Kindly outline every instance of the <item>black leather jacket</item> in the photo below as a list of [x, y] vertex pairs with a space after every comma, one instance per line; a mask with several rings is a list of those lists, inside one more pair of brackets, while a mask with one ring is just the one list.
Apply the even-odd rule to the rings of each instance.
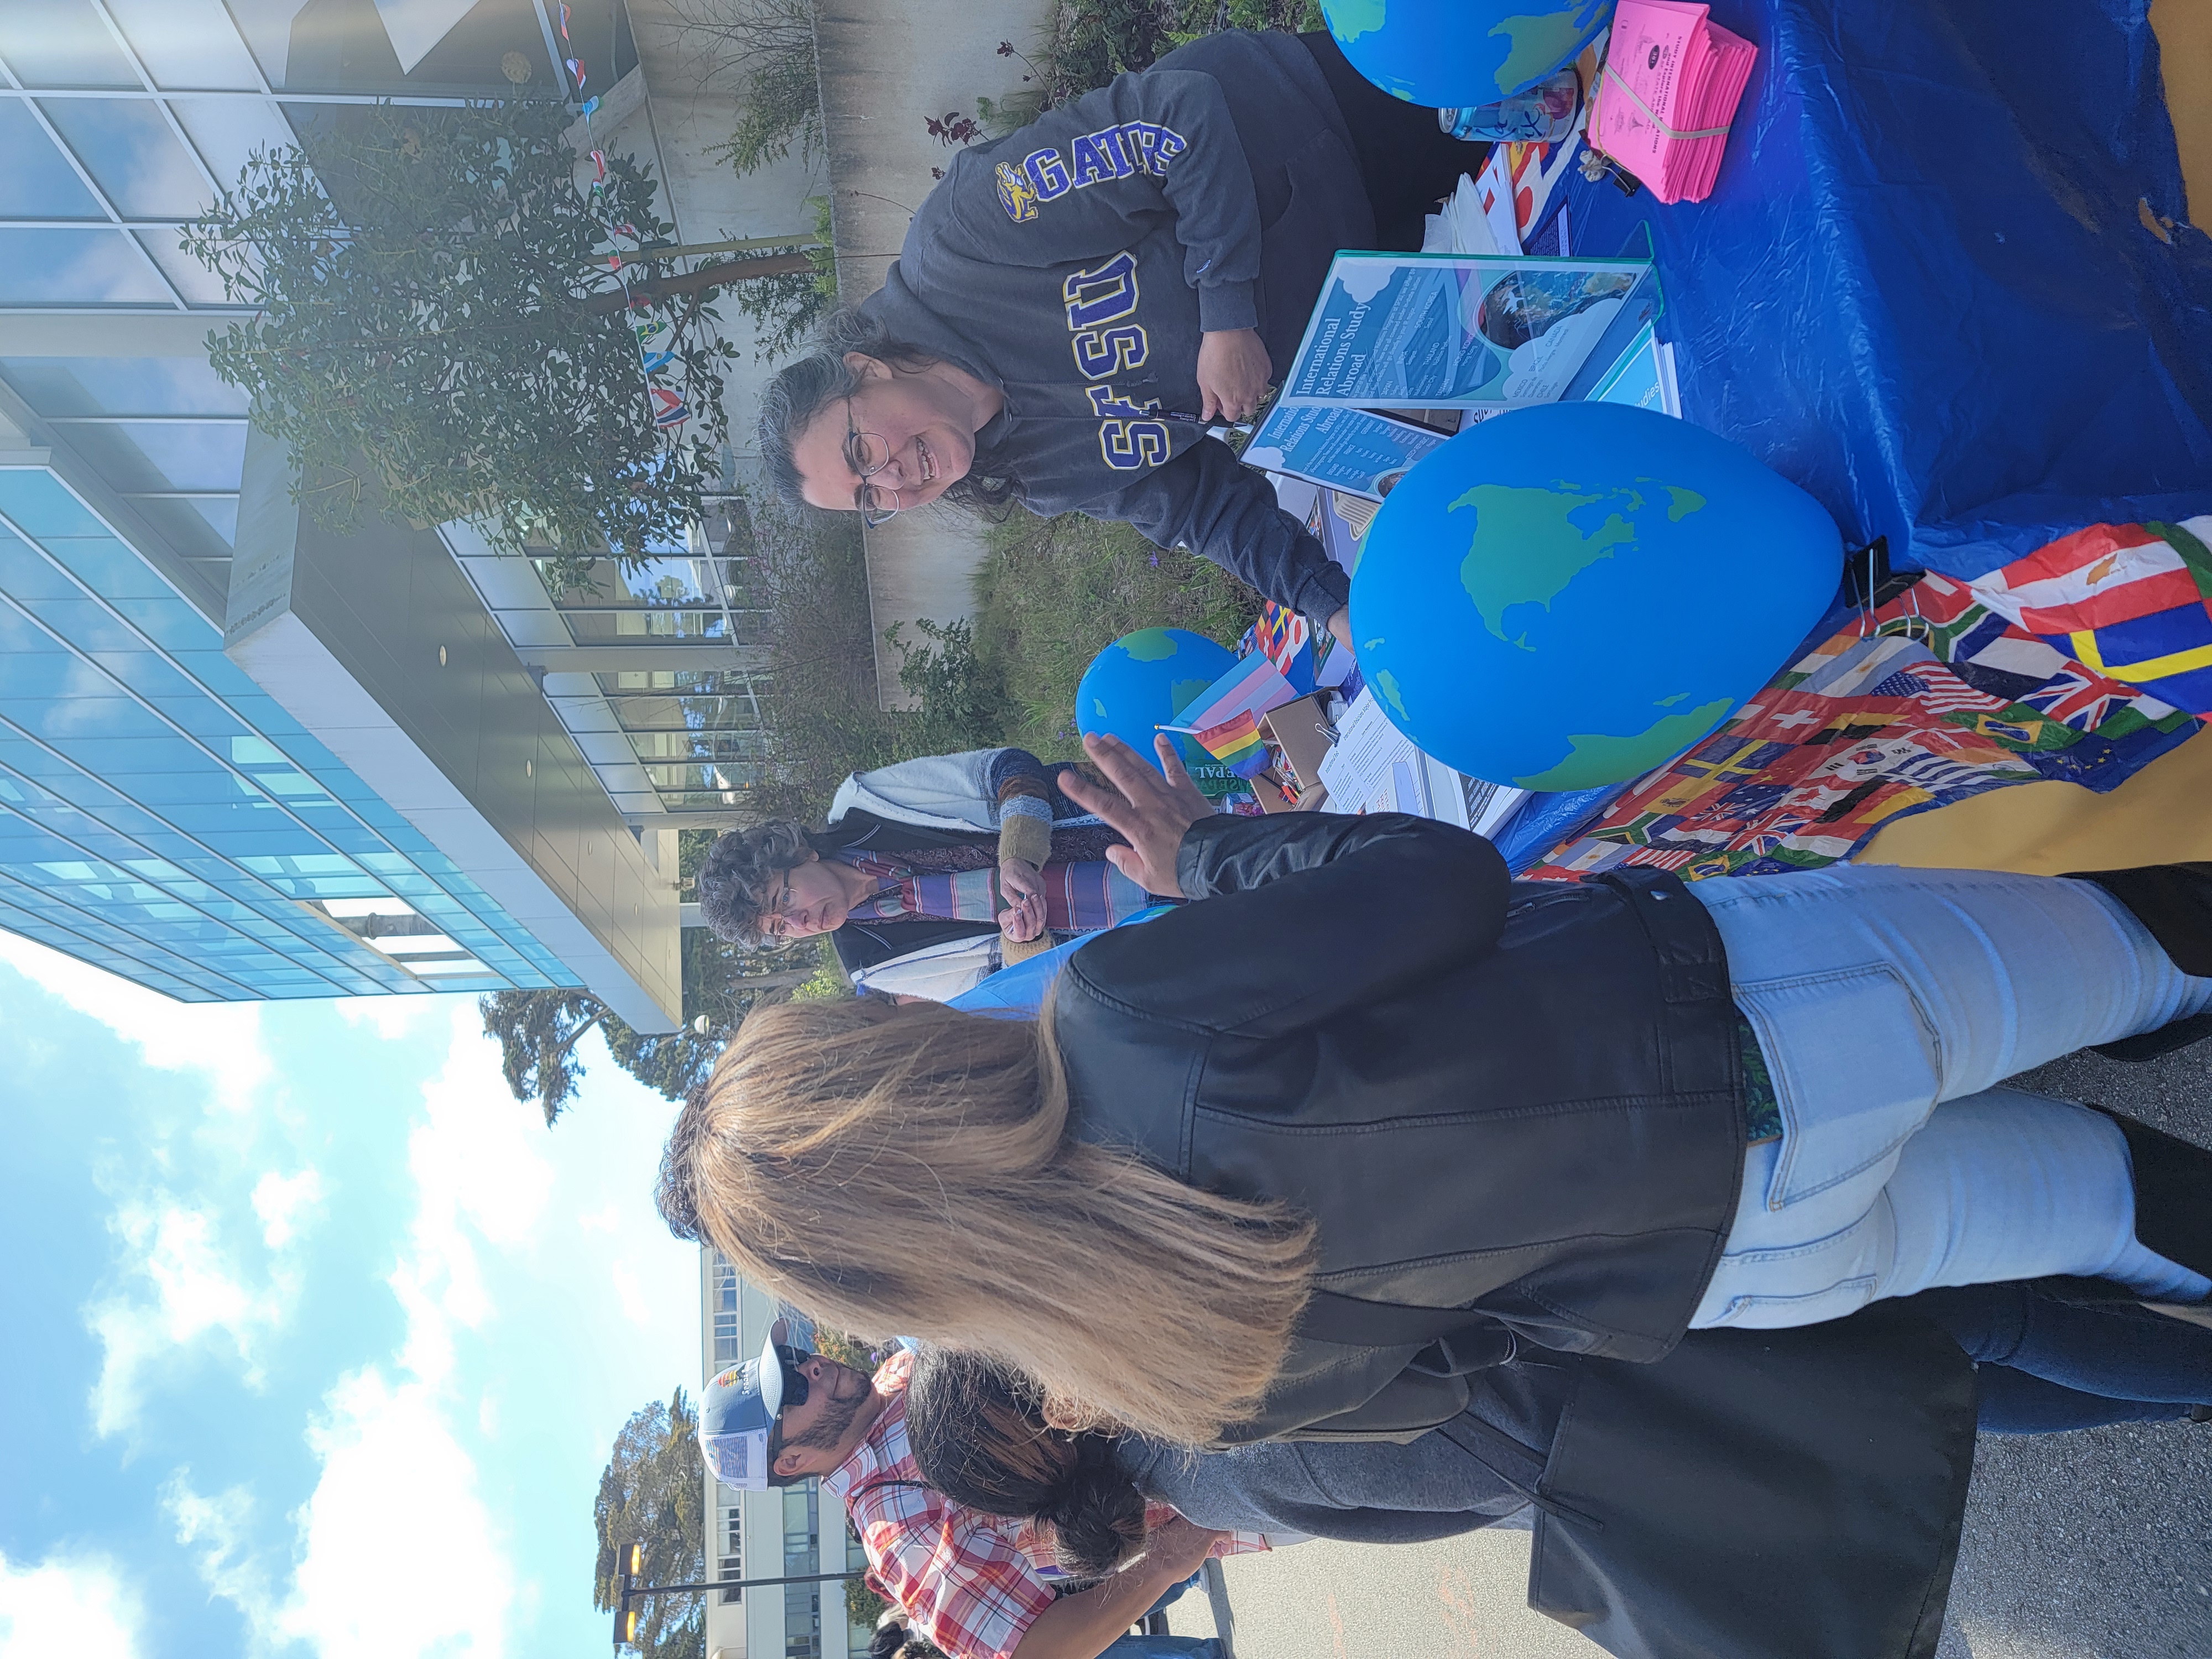
[[[1409, 1308], [1478, 1310], [1522, 1338], [1555, 1350], [1656, 1362], [1680, 1340], [1721, 1250], [1741, 1176], [1744, 1136], [1740, 1060], [1725, 962], [1714, 924], [1674, 877], [1654, 871], [1583, 884], [1514, 884], [1490, 843], [1457, 829], [1409, 816], [1299, 816], [1206, 821], [1191, 828], [1178, 857], [1185, 891], [1209, 902], [1091, 941], [1060, 974], [1053, 1006], [1079, 1135], [1129, 1144], [1158, 1165], [1210, 1190], [1293, 1201], [1318, 1221], [1319, 1287], [1344, 1297]], [[1410, 1364], [1424, 1347], [1328, 1342], [1301, 1335], [1261, 1416], [1236, 1435], [1414, 1432], [1465, 1404], [1463, 1379]]]

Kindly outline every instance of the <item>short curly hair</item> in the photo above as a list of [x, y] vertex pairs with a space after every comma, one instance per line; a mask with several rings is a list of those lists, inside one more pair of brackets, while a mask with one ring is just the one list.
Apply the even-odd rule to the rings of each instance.
[[762, 932], [763, 921], [781, 889], [784, 875], [820, 850], [815, 836], [794, 821], [773, 820], [749, 829], [725, 833], [716, 840], [694, 880], [702, 919], [719, 938], [756, 949], [767, 942]]

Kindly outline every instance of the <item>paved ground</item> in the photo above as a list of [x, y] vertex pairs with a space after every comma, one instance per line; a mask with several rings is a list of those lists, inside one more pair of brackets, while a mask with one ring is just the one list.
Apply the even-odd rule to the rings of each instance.
[[[1985, 1437], [1982, 1442], [1942, 1659], [2212, 1659], [2212, 1425], [2156, 1425], [2025, 1438]], [[1595, 1659], [1596, 1647], [1525, 1607], [1526, 1534], [1480, 1533], [1434, 1545], [1382, 1549], [1318, 1543], [1227, 1563], [1239, 1659]], [[2212, 1042], [2147, 1066], [2122, 1066], [2091, 1057], [2071, 1059], [2022, 1079], [2028, 1087], [2104, 1103], [2212, 1146]], [[1170, 1613], [1177, 1633], [1212, 1633], [1203, 1597], [1192, 1595]]]

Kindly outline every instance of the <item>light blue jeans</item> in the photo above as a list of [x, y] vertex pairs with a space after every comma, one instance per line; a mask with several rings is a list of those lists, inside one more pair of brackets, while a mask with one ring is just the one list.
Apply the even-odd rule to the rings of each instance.
[[1842, 1316], [1872, 1300], [1935, 1287], [2065, 1274], [2111, 1278], [2155, 1299], [2192, 1301], [2212, 1296], [2212, 1281], [2146, 1249], [2135, 1240], [2132, 1174], [2124, 1139], [2112, 1121], [2081, 1106], [1997, 1086], [2004, 1079], [2082, 1048], [2154, 1029], [2212, 1006], [2212, 981], [2180, 975], [2137, 920], [2096, 885], [1999, 873], [1840, 866], [1791, 876], [1708, 879], [1689, 888], [1715, 919], [1725, 946], [1736, 1003], [1753, 1026], [1775, 1084], [1784, 1125], [1781, 1139], [1748, 1148], [1744, 1186], [1723, 1258], [1692, 1326], [1793, 1327]]

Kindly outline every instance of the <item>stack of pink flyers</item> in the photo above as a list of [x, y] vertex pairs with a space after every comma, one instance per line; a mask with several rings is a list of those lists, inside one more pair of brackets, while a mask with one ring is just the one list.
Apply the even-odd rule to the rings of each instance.
[[1751, 43], [1710, 21], [1708, 6], [1676, 0], [1621, 0], [1616, 8], [1593, 118], [1595, 145], [1646, 185], [1665, 203], [1703, 200], [1713, 188], [1728, 131], [1758, 52]]

